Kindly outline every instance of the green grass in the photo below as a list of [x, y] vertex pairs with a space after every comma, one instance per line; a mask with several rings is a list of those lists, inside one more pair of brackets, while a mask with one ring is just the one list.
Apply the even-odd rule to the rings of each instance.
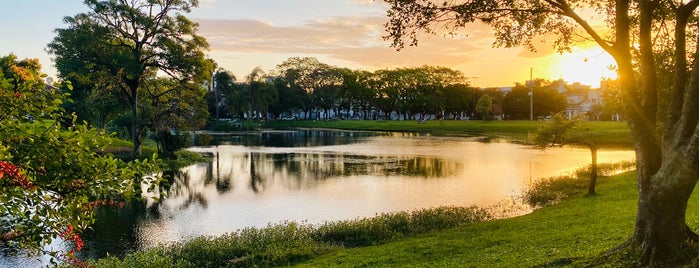
[[[276, 129], [293, 128], [325, 128], [351, 130], [374, 131], [409, 132], [429, 133], [435, 135], [449, 135], [482, 136], [507, 139], [522, 142], [529, 142], [538, 129], [542, 121], [484, 121], [430, 120], [422, 125], [413, 120], [400, 121], [396, 120], [377, 121], [371, 120], [338, 120], [324, 121], [299, 120], [295, 121], [266, 121], [264, 127]], [[629, 129], [625, 122], [600, 122], [584, 121], [579, 126], [579, 134], [585, 139], [593, 141], [605, 147], [632, 147], [632, 139]]]
[[476, 224], [460, 228], [426, 234], [416, 238], [370, 247], [347, 249], [320, 257], [298, 266], [305, 267], [492, 267], [529, 267], [573, 260], [580, 262], [593, 258], [598, 254], [621, 243], [629, 236], [633, 227], [637, 193], [636, 195], [633, 172], [605, 179], [601, 183], [596, 197], [578, 197], [559, 204], [543, 208], [524, 216]]
[[[637, 196], [634, 171], [602, 179], [598, 187], [598, 195], [591, 197], [579, 196], [555, 205], [542, 208], [524, 216], [476, 224], [458, 228], [425, 234], [418, 237], [370, 247], [346, 249], [319, 257], [298, 265], [300, 267], [559, 267], [565, 265], [576, 267], [585, 267], [592, 263], [599, 264], [601, 253], [622, 243], [629, 237], [633, 229], [637, 202]], [[690, 201], [687, 217], [690, 226], [698, 226], [699, 216], [695, 211], [699, 204], [699, 199], [695, 194]], [[622, 256], [600, 265], [604, 267], [626, 267], [633, 265]]]

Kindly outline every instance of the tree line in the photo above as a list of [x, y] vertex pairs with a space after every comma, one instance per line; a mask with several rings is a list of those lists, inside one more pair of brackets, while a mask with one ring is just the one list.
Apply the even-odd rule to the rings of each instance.
[[[518, 83], [512, 88], [506, 91], [496, 88], [478, 88], [471, 85], [464, 73], [445, 67], [426, 66], [407, 68], [386, 69], [374, 71], [356, 70], [328, 65], [310, 57], [294, 57], [286, 60], [267, 74], [258, 67], [240, 81], [230, 72], [220, 68], [213, 76], [213, 88], [209, 93], [207, 101], [212, 119], [229, 118], [257, 118], [274, 119], [294, 117], [309, 119], [393, 119], [412, 120], [427, 117], [437, 119], [491, 119], [496, 105], [501, 119], [516, 120], [528, 120], [530, 116], [530, 101], [533, 102], [533, 114], [535, 118], [547, 116], [566, 110], [568, 104], [565, 96], [556, 90], [559, 82], [537, 79], [526, 85]], [[588, 115], [590, 119], [598, 120], [602, 119], [611, 120], [613, 115], [623, 114], [618, 101], [618, 87], [615, 80], [606, 79], [602, 96], [603, 102], [593, 106]], [[533, 99], [528, 95], [533, 91]]]

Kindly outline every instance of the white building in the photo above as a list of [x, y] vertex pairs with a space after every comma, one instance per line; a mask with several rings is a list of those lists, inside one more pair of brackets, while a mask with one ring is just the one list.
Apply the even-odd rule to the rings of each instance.
[[[557, 91], [566, 97], [567, 103], [565, 111], [566, 114], [569, 118], [580, 115], [590, 115], [590, 112], [594, 112], [595, 106], [602, 105], [604, 104], [601, 92], [601, 89], [592, 89], [592, 87], [587, 85], [583, 85], [579, 83], [567, 84], [562, 80], [557, 80], [552, 85]], [[596, 119], [595, 117], [590, 119]]]

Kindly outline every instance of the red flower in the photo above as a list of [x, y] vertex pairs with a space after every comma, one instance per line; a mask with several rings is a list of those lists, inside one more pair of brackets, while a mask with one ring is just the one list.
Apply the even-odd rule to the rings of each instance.
[[0, 164], [0, 178], [2, 178], [6, 174], [11, 185], [17, 186], [21, 187], [25, 189], [30, 189], [34, 187], [34, 185], [27, 177], [20, 173], [20, 169], [15, 165], [6, 161], [2, 161]]

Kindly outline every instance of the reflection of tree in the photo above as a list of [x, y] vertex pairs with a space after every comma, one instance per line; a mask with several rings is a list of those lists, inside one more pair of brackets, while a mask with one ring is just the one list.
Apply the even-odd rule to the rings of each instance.
[[85, 242], [85, 247], [78, 254], [79, 259], [94, 259], [106, 257], [108, 254], [112, 256], [121, 257], [133, 251], [135, 246], [138, 246], [140, 241], [139, 233], [134, 231], [139, 222], [144, 221], [144, 214], [147, 214], [145, 203], [134, 200], [128, 203], [123, 207], [104, 206], [96, 209], [96, 220], [94, 224], [81, 235]]
[[[187, 197], [187, 201], [183, 206], [189, 206], [194, 202], [206, 207], [206, 199], [204, 193], [208, 187], [214, 187], [219, 194], [229, 193], [236, 183], [247, 183], [251, 192], [260, 193], [278, 185], [286, 189], [297, 190], [311, 188], [325, 180], [350, 176], [395, 176], [425, 178], [439, 178], [455, 176], [461, 170], [460, 164], [455, 161], [433, 157], [419, 156], [386, 156], [348, 155], [318, 152], [306, 153], [284, 153], [272, 154], [256, 152], [248, 152], [225, 156], [225, 163], [221, 162], [222, 156], [216, 153], [212, 162], [207, 163], [206, 168], [199, 177], [194, 169], [190, 169], [186, 172], [180, 171], [172, 175], [174, 179], [170, 191], [170, 197]], [[192, 189], [192, 185], [203, 185], [203, 188]], [[197, 181], [191, 177], [201, 179]]]
[[196, 182], [191, 181], [191, 177], [188, 172], [184, 172], [181, 170], [177, 172], [176, 171], [172, 185], [168, 194], [169, 197], [185, 197], [185, 201], [179, 206], [179, 209], [184, 209], [189, 207], [194, 204], [198, 204], [205, 208], [208, 206], [208, 201], [205, 195], [201, 191], [197, 191], [191, 184]]
[[262, 158], [260, 153], [250, 153], [250, 186], [254, 193], [259, 193], [261, 188], [263, 192], [265, 188], [265, 183], [262, 178], [256, 171], [256, 167], [255, 162], [258, 161], [258, 158]]
[[232, 190], [232, 185], [231, 181], [232, 175], [233, 170], [230, 170], [228, 174], [222, 176], [221, 171], [220, 154], [217, 152], [213, 161], [209, 162], [207, 166], [205, 180], [205, 186], [211, 184], [206, 182], [214, 181], [216, 189], [219, 194], [224, 194]]
[[438, 158], [420, 157], [404, 157], [386, 156], [382, 157], [372, 156], [348, 156], [343, 158], [344, 169], [342, 174], [338, 174], [339, 176], [362, 175], [389, 176], [401, 176], [431, 178], [439, 178], [457, 175], [456, 172], [459, 171], [459, 166], [456, 162]]
[[387, 135], [390, 133], [357, 132], [345, 131], [335, 131], [304, 129], [306, 130], [288, 131], [265, 131], [254, 135], [248, 134], [214, 135], [214, 144], [228, 144], [248, 146], [258, 146], [287, 148], [298, 147], [312, 147], [351, 144], [366, 138]]

